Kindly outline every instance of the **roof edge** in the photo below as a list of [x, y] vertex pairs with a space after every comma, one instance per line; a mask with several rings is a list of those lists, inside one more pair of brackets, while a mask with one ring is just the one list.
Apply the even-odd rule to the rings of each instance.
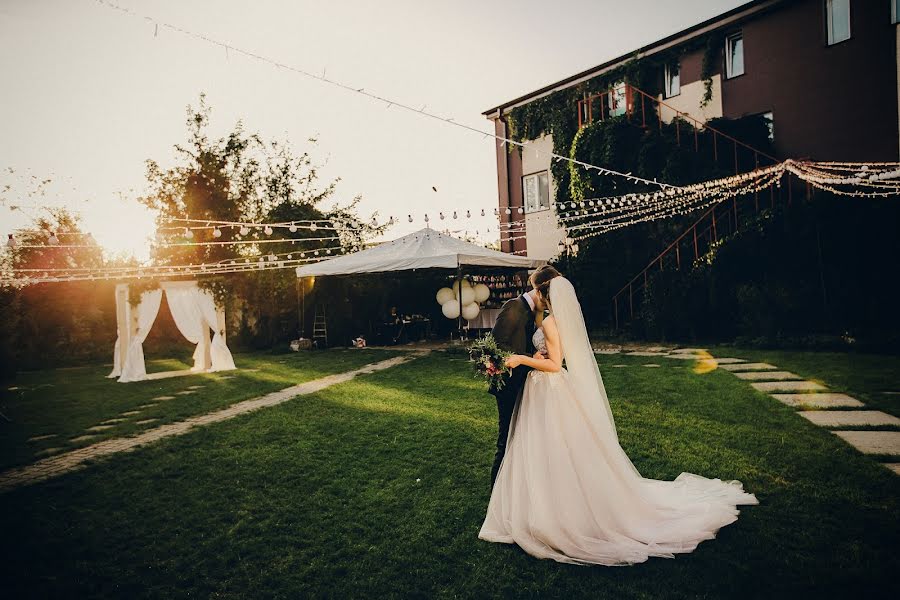
[[773, 7], [786, 1], [784, 0], [752, 0], [730, 10], [632, 51], [580, 72], [482, 112], [482, 115], [489, 119], [499, 118], [506, 110], [520, 106], [548, 95], [553, 92], [576, 85], [619, 66], [633, 59], [652, 55], [714, 30], [730, 26], [735, 22]]

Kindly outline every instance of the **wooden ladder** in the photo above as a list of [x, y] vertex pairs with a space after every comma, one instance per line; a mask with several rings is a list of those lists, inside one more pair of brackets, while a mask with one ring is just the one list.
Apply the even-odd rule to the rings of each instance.
[[319, 340], [323, 340], [323, 346], [327, 347], [328, 343], [327, 336], [327, 328], [325, 310], [325, 306], [317, 307], [314, 318], [313, 331], [312, 339], [315, 341]]

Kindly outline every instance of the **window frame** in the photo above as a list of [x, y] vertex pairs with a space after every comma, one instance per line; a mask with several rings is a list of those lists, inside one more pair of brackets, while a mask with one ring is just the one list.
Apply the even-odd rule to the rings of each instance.
[[900, 11], [898, 11], [900, 0], [891, 0], [891, 24], [898, 24], [898, 17], [900, 17]]
[[[832, 18], [832, 12], [830, 8], [833, 4], [833, 0], [824, 0], [824, 12], [825, 42], [828, 47], [834, 46], [853, 39], [852, 16], [852, 9], [851, 0], [847, 0], [847, 37], [837, 40], [832, 40], [832, 28], [831, 24]], [[892, 8], [895, 4], [897, 0], [892, 0]]]
[[[522, 176], [522, 204], [525, 214], [532, 214], [544, 211], [550, 209], [550, 173], [548, 169], [544, 169]], [[528, 203], [527, 192], [527, 181], [534, 177], [536, 188], [537, 200], [535, 208], [530, 208]], [[547, 186], [546, 205], [541, 204], [541, 195], [540, 178], [543, 174], [547, 181]]]
[[[729, 33], [725, 38], [725, 46], [724, 50], [725, 66], [725, 73], [726, 79], [733, 79], [741, 76], [746, 73], [745, 49], [742, 29]], [[731, 52], [733, 41], [739, 38], [741, 42], [741, 71], [738, 73], [733, 73], [733, 67], [731, 58], [732, 52]]]
[[[628, 112], [628, 92], [626, 83], [623, 81], [618, 81], [611, 86], [607, 103], [609, 117], [616, 117], [624, 115]], [[614, 106], [613, 103], [619, 89], [621, 92], [622, 101], [620, 110], [618, 105]]]
[[[663, 78], [664, 78], [663, 87], [663, 95], [665, 99], [676, 97], [681, 94], [680, 71], [680, 61], [672, 61], [674, 62], [669, 62], [664, 65]], [[671, 94], [671, 83], [672, 79], [671, 75], [673, 66], [677, 68], [678, 80], [678, 87], [677, 92]]]

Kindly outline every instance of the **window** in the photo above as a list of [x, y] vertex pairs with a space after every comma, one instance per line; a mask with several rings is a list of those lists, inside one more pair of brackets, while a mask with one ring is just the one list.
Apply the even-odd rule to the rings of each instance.
[[550, 208], [549, 179], [549, 175], [547, 171], [543, 171], [523, 177], [523, 187], [525, 211], [527, 213], [535, 212]]
[[613, 117], [625, 114], [626, 110], [626, 87], [624, 82], [621, 82], [614, 85], [608, 96], [609, 100], [609, 116]]
[[674, 63], [666, 64], [664, 71], [664, 90], [666, 99], [680, 94], [680, 64], [676, 62]]
[[900, 0], [891, 0], [892, 23], [898, 23], [898, 17], [900, 17]]
[[847, 40], [851, 37], [850, 28], [850, 0], [826, 0], [826, 23], [828, 44], [831, 45]]
[[744, 53], [742, 32], [736, 32], [726, 37], [725, 51], [726, 67], [726, 78], [732, 78], [744, 74]]

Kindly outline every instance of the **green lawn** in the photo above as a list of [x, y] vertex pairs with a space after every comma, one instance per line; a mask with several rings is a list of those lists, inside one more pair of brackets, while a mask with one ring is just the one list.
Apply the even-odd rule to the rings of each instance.
[[600, 359], [623, 446], [644, 476], [671, 479], [683, 471], [742, 481], [762, 504], [742, 509], [740, 519], [693, 553], [625, 568], [571, 566], [533, 559], [516, 548], [477, 540], [489, 494], [489, 473], [496, 430], [495, 406], [462, 358], [435, 351], [431, 356], [138, 450], [48, 482], [0, 496], [4, 590], [9, 597], [297, 598], [302, 597], [555, 597], [570, 598], [897, 597], [900, 478], [725, 371], [695, 374], [689, 361], [601, 355]]
[[748, 349], [722, 346], [710, 350], [715, 357], [730, 356], [769, 363], [825, 385], [832, 391], [847, 393], [865, 403], [868, 409], [877, 409], [900, 417], [900, 395], [885, 392], [900, 392], [900, 356], [892, 356], [854, 353]]
[[[7, 419], [0, 419], [0, 469], [33, 461], [50, 448], [69, 449], [87, 445], [106, 438], [132, 435], [145, 429], [224, 407], [233, 403], [323, 376], [351, 369], [396, 355], [395, 351], [368, 349], [273, 355], [269, 353], [236, 354], [237, 371], [206, 373], [124, 384], [106, 378], [110, 366], [79, 367], [20, 373], [14, 381], [4, 382], [0, 391], [0, 410]], [[189, 369], [191, 364], [176, 359], [146, 361], [149, 373]], [[87, 429], [111, 419], [124, 419], [106, 430], [90, 433]], [[191, 386], [200, 386], [187, 395], [178, 394]], [[172, 396], [172, 400], [154, 401], [159, 396]], [[53, 437], [28, 442], [30, 438], [52, 435]], [[91, 439], [73, 440], [91, 433]], [[138, 424], [147, 419], [157, 419], [152, 423]], [[122, 415], [134, 411], [139, 414]]]

